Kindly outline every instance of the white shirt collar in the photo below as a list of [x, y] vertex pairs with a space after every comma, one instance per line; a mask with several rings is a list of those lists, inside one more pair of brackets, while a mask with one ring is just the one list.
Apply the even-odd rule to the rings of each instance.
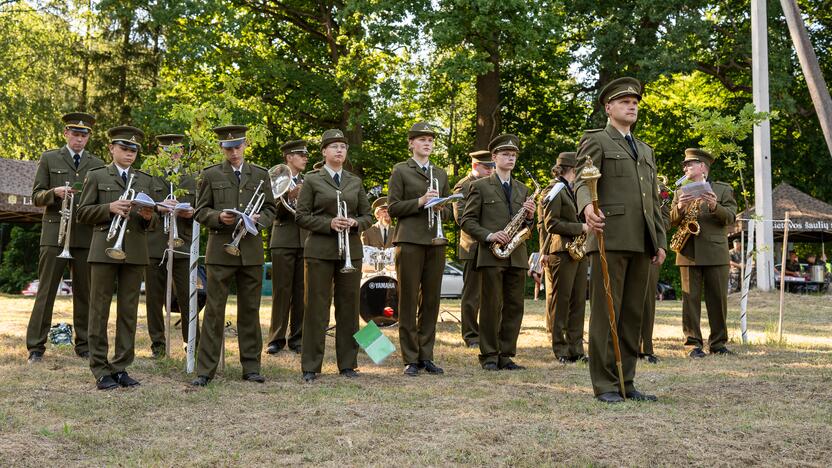
[[505, 180], [504, 180], [495, 172], [496, 177], [497, 177], [501, 184], [501, 185], [507, 182], [508, 181], [510, 185], [511, 179], [510, 175], [509, 178]]
[[242, 162], [239, 167], [235, 167], [232, 165], [230, 165], [233, 171], [238, 171], [242, 172], [242, 164], [243, 166]]
[[334, 179], [334, 175], [337, 174], [339, 175], [339, 179], [342, 179], [342, 176], [343, 168], [337, 172], [333, 169], [327, 165], [325, 163], [324, 167], [331, 177]]
[[116, 167], [119, 172], [119, 176], [123, 175], [124, 174], [128, 174], [130, 168], [121, 168], [118, 164], [114, 162], [114, 166]]
[[83, 150], [80, 152], [76, 153], [67, 145], [66, 144], [66, 148], [70, 154], [70, 156], [74, 158], [75, 155], [82, 156], [83, 154]]
[[420, 169], [421, 169], [425, 171], [429, 170], [430, 163], [429, 159], [428, 162], [424, 165], [422, 165], [415, 157], [411, 157]]

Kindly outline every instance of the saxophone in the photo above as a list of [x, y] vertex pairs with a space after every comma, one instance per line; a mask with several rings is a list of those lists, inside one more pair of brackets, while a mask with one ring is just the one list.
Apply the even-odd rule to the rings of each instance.
[[[521, 209], [513, 217], [503, 230], [510, 237], [510, 241], [505, 244], [495, 242], [491, 244], [490, 249], [497, 258], [504, 259], [509, 258], [514, 249], [526, 241], [531, 235], [529, 228], [525, 226], [525, 221], [526, 213], [525, 209]], [[526, 171], [527, 176], [530, 178], [535, 187], [535, 192], [527, 199], [535, 200], [540, 192], [541, 188], [535, 179]]]
[[691, 235], [698, 236], [700, 232], [700, 226], [697, 220], [700, 212], [701, 199], [696, 199], [686, 213], [681, 223], [679, 228], [674, 234], [671, 240], [670, 247], [674, 252], [679, 253], [683, 248]]

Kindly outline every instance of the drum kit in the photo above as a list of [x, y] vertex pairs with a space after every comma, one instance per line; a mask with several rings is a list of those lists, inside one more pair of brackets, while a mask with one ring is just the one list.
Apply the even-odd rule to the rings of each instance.
[[364, 246], [362, 265], [362, 278], [360, 290], [360, 316], [365, 322], [374, 321], [378, 327], [387, 327], [395, 325], [398, 321], [398, 285], [394, 262], [394, 248], [382, 249], [369, 246]]

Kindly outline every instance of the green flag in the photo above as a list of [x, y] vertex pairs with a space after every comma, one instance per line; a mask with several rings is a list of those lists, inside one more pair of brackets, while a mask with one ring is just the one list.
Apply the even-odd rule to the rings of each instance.
[[354, 338], [375, 364], [379, 364], [395, 351], [395, 347], [388, 337], [384, 335], [374, 322], [370, 321], [365, 327], [354, 334]]

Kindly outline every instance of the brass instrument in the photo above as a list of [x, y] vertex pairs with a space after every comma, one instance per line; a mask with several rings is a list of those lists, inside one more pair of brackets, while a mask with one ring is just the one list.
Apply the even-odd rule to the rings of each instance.
[[295, 201], [290, 201], [285, 198], [287, 193], [299, 185], [294, 182], [290, 168], [285, 164], [278, 164], [268, 170], [272, 190], [275, 200], [279, 200], [287, 210], [293, 214], [296, 212]]
[[[173, 246], [177, 248], [184, 245], [184, 239], [179, 238], [176, 216], [172, 207], [171, 210], [164, 218], [164, 225], [163, 232], [168, 235], [171, 229], [172, 230]], [[175, 200], [173, 192], [173, 185], [171, 182], [170, 187], [170, 192], [164, 201], [171, 200]]]
[[[240, 256], [239, 243], [248, 231], [242, 218], [241, 218], [236, 225], [232, 235], [232, 241], [229, 243], [224, 245], [224, 249], [229, 255]], [[265, 200], [265, 194], [260, 192], [264, 181], [261, 179], [246, 207], [244, 211], [244, 214], [250, 217], [257, 213], [261, 210]]]
[[[436, 234], [432, 241], [432, 245], [445, 245], [448, 243], [448, 239], [444, 235], [441, 216], [441, 211], [435, 211], [432, 206], [426, 210], [428, 210], [428, 228], [436, 228]], [[433, 177], [433, 166], [432, 163], [429, 167], [429, 190], [440, 191], [438, 179]]]
[[696, 199], [688, 209], [678, 229], [671, 238], [670, 249], [679, 254], [690, 237], [690, 235], [698, 236], [700, 232], [700, 226], [697, 220], [700, 212], [701, 204], [702, 199]]
[[571, 241], [566, 243], [565, 247], [568, 253], [573, 260], [578, 261], [583, 259], [586, 253], [586, 247], [587, 233], [583, 232]]
[[[514, 216], [503, 230], [510, 237], [510, 241], [504, 245], [498, 242], [491, 243], [490, 249], [495, 256], [501, 259], [509, 258], [514, 249], [526, 241], [531, 236], [531, 232], [527, 226], [525, 226], [526, 210], [521, 208]], [[528, 199], [535, 200], [540, 192], [541, 187], [528, 171], [525, 172], [535, 186], [535, 191]]]
[[[351, 264], [351, 259], [349, 239], [349, 228], [338, 231], [338, 242], [339, 254], [344, 260], [344, 265], [340, 270], [341, 273], [349, 273], [355, 271], [355, 267]], [[336, 191], [337, 217], [348, 218], [348, 209], [346, 201], [341, 200], [341, 190]]]
[[[106, 240], [110, 242], [113, 238], [117, 238], [114, 246], [105, 250], [106, 255], [116, 260], [122, 260], [126, 258], [126, 254], [123, 249], [123, 241], [129, 220], [129, 211], [127, 216], [116, 215], [111, 222]], [[124, 193], [119, 198], [119, 200], [133, 200], [136, 196], [135, 190], [131, 188], [135, 178], [135, 174], [131, 173]]]
[[74, 207], [74, 192], [70, 192], [71, 188], [69, 182], [65, 182], [65, 193], [62, 202], [60, 212], [61, 216], [58, 235], [58, 243], [63, 245], [63, 250], [58, 256], [58, 258], [67, 259], [74, 259], [70, 253], [71, 224]]

